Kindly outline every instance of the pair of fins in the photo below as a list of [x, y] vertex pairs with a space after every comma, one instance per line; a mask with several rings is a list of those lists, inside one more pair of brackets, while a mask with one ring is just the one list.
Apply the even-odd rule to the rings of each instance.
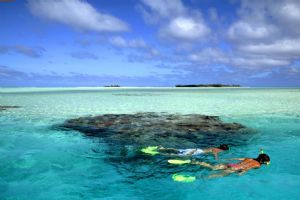
[[[196, 180], [196, 177], [194, 176], [178, 174], [174, 174], [172, 177], [173, 180], [177, 182], [183, 182], [188, 183], [192, 182]], [[151, 146], [141, 149], [141, 152], [154, 156], [159, 154], [158, 147], [159, 146]], [[191, 160], [189, 159], [185, 160], [175, 159], [170, 159], [169, 158], [168, 163], [173, 164], [179, 165], [186, 164], [190, 164], [191, 162]]]

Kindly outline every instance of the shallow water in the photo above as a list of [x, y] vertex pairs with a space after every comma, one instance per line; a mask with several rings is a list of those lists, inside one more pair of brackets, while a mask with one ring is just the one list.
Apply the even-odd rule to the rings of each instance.
[[[300, 199], [300, 128], [300, 89], [260, 89], [242, 88], [238, 89], [160, 88], [44, 88], [12, 88], [8, 89], [0, 89], [0, 105], [22, 106], [0, 112], [0, 199], [156, 199], [247, 199]], [[98, 138], [85, 137], [80, 132], [55, 130], [52, 125], [60, 124], [67, 119], [81, 116], [112, 113], [135, 113], [138, 112], [161, 112], [187, 114], [193, 113], [220, 116], [224, 121], [241, 123], [256, 130], [256, 134], [249, 138], [243, 146], [234, 147], [228, 152], [222, 154], [220, 158], [239, 157], [256, 157], [261, 146], [271, 157], [271, 165], [250, 171], [242, 176], [233, 175], [223, 178], [209, 180], [205, 178], [211, 171], [196, 166], [170, 166], [166, 164], [166, 158], [160, 156], [119, 162], [111, 162], [120, 159], [117, 155], [109, 157], [108, 153], [111, 145]], [[174, 172], [179, 172], [199, 176], [196, 181], [188, 184], [173, 182], [171, 176]], [[207, 161], [215, 162], [211, 157], [205, 157]]]

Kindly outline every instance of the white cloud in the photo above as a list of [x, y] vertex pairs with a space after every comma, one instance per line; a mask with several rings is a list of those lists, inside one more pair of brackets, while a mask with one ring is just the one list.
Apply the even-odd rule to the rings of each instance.
[[171, 37], [176, 39], [189, 40], [196, 40], [201, 39], [205, 36], [210, 32], [209, 28], [200, 20], [195, 19], [190, 17], [177, 17], [170, 22], [167, 27], [163, 28], [161, 31], [162, 36], [167, 37]]
[[228, 57], [225, 53], [217, 49], [212, 48], [208, 48], [199, 52], [193, 53], [190, 55], [189, 56], [189, 60], [196, 62], [208, 64], [213, 63], [227, 63], [229, 62]]
[[279, 40], [269, 44], [264, 44], [264, 43], [245, 45], [240, 47], [240, 50], [256, 54], [270, 55], [279, 56], [287, 56], [289, 57], [300, 56], [300, 39], [296, 39], [292, 40], [290, 39], [287, 39], [283, 40]]
[[247, 68], [252, 70], [263, 69], [267, 67], [280, 67], [289, 65], [291, 63], [287, 60], [278, 59], [268, 58], [263, 58], [255, 57], [257, 58], [239, 57], [232, 57], [230, 63], [231, 65], [242, 68]]
[[163, 39], [172, 40], [177, 42], [190, 43], [196, 40], [200, 40], [210, 32], [209, 27], [205, 23], [199, 11], [196, 11], [184, 6], [181, 0], [141, 0], [143, 6], [140, 6], [139, 9], [142, 13], [144, 17], [145, 21], [153, 24], [158, 23], [160, 27], [159, 28], [159, 34]]
[[129, 28], [127, 24], [121, 20], [111, 15], [98, 12], [95, 8], [86, 1], [74, 0], [29, 0], [28, 5], [30, 10], [34, 15], [50, 20], [62, 23], [70, 26], [76, 29], [80, 30], [84, 30], [102, 32], [112, 32], [127, 31]]
[[241, 2], [241, 6], [238, 10], [238, 14], [239, 18], [228, 27], [227, 34], [232, 47], [234, 56], [230, 56], [231, 60], [229, 63], [234, 66], [251, 68], [256, 69], [262, 69], [268, 67], [287, 67], [296, 60], [300, 59], [300, 8], [300, 2], [291, 0], [273, 1], [251, 1], [245, 0]]
[[225, 52], [218, 49], [211, 48], [207, 48], [195, 53], [190, 54], [188, 57], [189, 60], [198, 64], [205, 65], [212, 65], [219, 64], [224, 65], [251, 70], [256, 70], [263, 69], [267, 67], [277, 67], [286, 66], [292, 63], [288, 60], [289, 59], [267, 57], [259, 55], [254, 56], [254, 55], [251, 56], [243, 54], [239, 54], [231, 52]]
[[228, 34], [230, 37], [238, 39], [239, 38], [252, 39], [265, 39], [270, 40], [275, 39], [277, 40], [287, 36], [292, 37], [299, 37], [300, 29], [298, 28], [300, 25], [300, 1], [294, 0], [268, 1], [253, 1], [245, 0], [241, 2], [241, 7], [238, 12], [240, 18], [229, 27]]
[[164, 18], [168, 18], [179, 15], [183, 14], [185, 12], [185, 8], [182, 3], [181, 0], [141, 0], [143, 4], [144, 4], [149, 7], [152, 13], [152, 15], [159, 15], [159, 16]]
[[281, 6], [280, 12], [280, 16], [286, 19], [287, 20], [289, 20], [294, 21], [299, 23], [300, 17], [300, 8], [299, 4], [291, 3], [286, 3], [282, 8]]
[[261, 24], [255, 23], [257, 24], [251, 24], [245, 21], [238, 21], [229, 27], [228, 34], [229, 38], [235, 40], [255, 39], [265, 39], [276, 33], [276, 29], [275, 27], [271, 25]]
[[270, 5], [269, 14], [270, 15], [277, 21], [279, 27], [281, 27], [283, 32], [286, 34], [292, 35], [295, 34], [299, 36], [300, 30], [299, 28], [300, 24], [300, 1], [282, 1], [278, 3]]

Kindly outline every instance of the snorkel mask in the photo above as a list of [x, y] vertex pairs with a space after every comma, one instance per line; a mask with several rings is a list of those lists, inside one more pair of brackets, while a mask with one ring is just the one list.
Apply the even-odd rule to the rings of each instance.
[[[264, 151], [261, 147], [260, 150], [260, 154], [264, 154]], [[270, 165], [270, 161], [266, 162], [263, 163], [266, 164], [268, 167]]]

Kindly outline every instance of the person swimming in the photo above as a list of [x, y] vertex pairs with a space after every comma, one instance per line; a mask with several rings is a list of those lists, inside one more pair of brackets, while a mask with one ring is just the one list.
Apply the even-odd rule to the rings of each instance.
[[212, 147], [204, 149], [197, 148], [185, 149], [166, 148], [159, 146], [158, 149], [159, 152], [164, 155], [185, 156], [196, 156], [204, 154], [213, 154], [215, 157], [215, 159], [218, 159], [218, 154], [223, 151], [229, 150], [229, 148], [227, 144], [222, 144], [218, 147]]
[[263, 164], [270, 164], [270, 158], [267, 154], [263, 153], [262, 153], [256, 158], [232, 158], [229, 160], [237, 160], [241, 161], [238, 163], [231, 163], [227, 164], [223, 163], [223, 164], [212, 165], [206, 162], [192, 161], [191, 164], [195, 164], [212, 169], [213, 170], [223, 170], [221, 173], [210, 175], [209, 178], [213, 178], [226, 176], [233, 173], [238, 173], [240, 176], [249, 170], [252, 169], [260, 168]]

